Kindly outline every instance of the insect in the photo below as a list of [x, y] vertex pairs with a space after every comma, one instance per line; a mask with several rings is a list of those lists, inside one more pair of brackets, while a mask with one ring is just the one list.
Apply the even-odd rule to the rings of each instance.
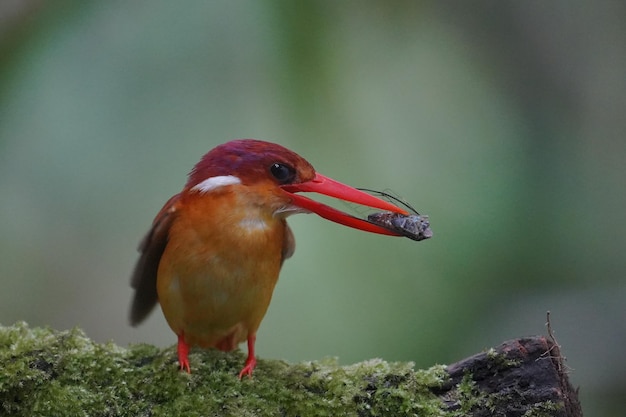
[[388, 193], [369, 189], [359, 188], [359, 190], [366, 191], [386, 198], [402, 204], [415, 214], [404, 215], [400, 213], [388, 212], [376, 212], [368, 215], [366, 220], [372, 223], [381, 226], [389, 230], [400, 234], [413, 240], [420, 241], [430, 238], [433, 234], [430, 225], [429, 219], [427, 215], [420, 215], [412, 206], [398, 198]]
[[368, 215], [367, 220], [372, 223], [398, 233], [413, 240], [419, 241], [427, 239], [433, 236], [429, 223], [428, 216], [422, 215], [405, 215], [397, 213], [387, 212], [379, 212]]

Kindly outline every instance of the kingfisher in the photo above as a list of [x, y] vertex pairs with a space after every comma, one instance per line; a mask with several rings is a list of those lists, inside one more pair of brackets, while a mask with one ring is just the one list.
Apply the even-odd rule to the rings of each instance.
[[134, 291], [130, 312], [130, 322], [134, 327], [146, 318], [158, 302], [168, 324], [177, 337], [177, 352], [180, 369], [191, 373], [188, 353], [191, 346], [231, 351], [246, 340], [249, 353], [238, 377], [251, 376], [256, 364], [255, 347], [256, 333], [269, 305], [283, 262], [294, 254], [295, 238], [285, 219], [295, 213], [314, 213], [330, 221], [368, 232], [399, 236], [397, 232], [348, 214], [296, 193], [312, 192], [395, 213], [406, 215], [407, 211], [391, 203], [317, 173], [311, 164], [294, 152], [278, 144], [252, 139], [239, 139], [219, 145], [205, 154], [192, 170], [182, 191], [169, 199], [155, 217], [151, 227], [139, 246], [140, 255], [132, 275], [131, 284]]

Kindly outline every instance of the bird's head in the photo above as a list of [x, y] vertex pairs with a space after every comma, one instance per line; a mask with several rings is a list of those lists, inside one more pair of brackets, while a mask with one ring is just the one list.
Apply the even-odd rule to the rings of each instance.
[[403, 214], [408, 212], [388, 202], [334, 180], [316, 172], [312, 165], [296, 153], [276, 144], [252, 139], [244, 139], [231, 141], [216, 147], [203, 156], [190, 174], [184, 192], [210, 193], [215, 190], [232, 185], [252, 186], [259, 192], [272, 196], [274, 215], [287, 215], [300, 212], [312, 212], [334, 222], [369, 232], [391, 235], [398, 235], [391, 231], [303, 196], [295, 194], [301, 192], [313, 192], [370, 207]]

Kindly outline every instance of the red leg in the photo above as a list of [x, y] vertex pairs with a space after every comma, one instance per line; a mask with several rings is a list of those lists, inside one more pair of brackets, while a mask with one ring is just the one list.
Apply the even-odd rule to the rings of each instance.
[[178, 337], [178, 343], [177, 347], [178, 353], [178, 358], [181, 370], [186, 370], [189, 374], [191, 373], [190, 369], [189, 358], [188, 360], [189, 345], [186, 344], [184, 340], [184, 333], [181, 333]]
[[240, 379], [245, 375], [252, 376], [252, 373], [256, 365], [255, 349], [254, 347], [256, 338], [256, 334], [252, 334], [247, 337], [248, 355], [244, 367], [239, 374]]

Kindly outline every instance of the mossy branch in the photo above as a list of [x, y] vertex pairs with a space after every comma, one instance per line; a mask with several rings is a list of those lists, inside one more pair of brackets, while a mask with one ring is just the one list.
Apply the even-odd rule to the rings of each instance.
[[449, 366], [434, 366], [427, 370], [414, 370], [412, 363], [390, 363], [376, 359], [348, 366], [340, 366], [333, 360], [292, 364], [275, 360], [259, 360], [253, 378], [238, 379], [237, 372], [244, 360], [242, 352], [224, 353], [211, 350], [195, 350], [191, 352], [192, 374], [179, 372], [174, 348], [161, 349], [147, 345], [135, 345], [125, 349], [116, 345], [94, 343], [79, 329], [64, 331], [29, 327], [21, 322], [9, 327], [0, 327], [0, 415], [19, 416], [272, 416], [467, 416], [581, 416], [576, 396], [564, 373], [557, 346], [551, 340], [540, 337], [516, 340]]

